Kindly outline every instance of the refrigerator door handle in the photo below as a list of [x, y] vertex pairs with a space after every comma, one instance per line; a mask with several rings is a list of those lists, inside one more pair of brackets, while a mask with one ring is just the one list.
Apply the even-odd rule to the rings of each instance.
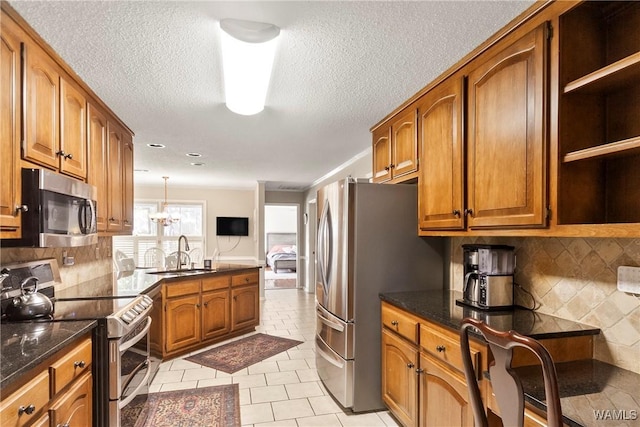
[[316, 349], [317, 353], [325, 360], [338, 368], [343, 369], [344, 367], [344, 362], [342, 359], [338, 358], [327, 352], [321, 347], [323, 346], [317, 346]]
[[345, 328], [342, 324], [335, 322], [334, 322], [318, 313], [317, 312], [317, 316], [320, 321], [331, 328], [340, 332], [343, 332]]
[[319, 270], [323, 288], [324, 288], [325, 296], [328, 294], [328, 285], [329, 275], [328, 268], [331, 262], [332, 254], [332, 244], [331, 240], [332, 236], [331, 229], [331, 218], [328, 201], [327, 200], [321, 215], [319, 228], [318, 251]]

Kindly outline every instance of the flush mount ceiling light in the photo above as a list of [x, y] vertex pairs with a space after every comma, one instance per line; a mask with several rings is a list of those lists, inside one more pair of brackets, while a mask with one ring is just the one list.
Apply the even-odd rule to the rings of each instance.
[[165, 148], [165, 145], [156, 143], [150, 143], [145, 145], [149, 146], [147, 147], [156, 148]]
[[162, 206], [162, 210], [149, 215], [149, 219], [155, 223], [158, 223], [165, 227], [179, 221], [179, 218], [171, 216], [167, 211], [168, 202], [167, 201], [167, 181], [169, 177], [163, 175], [164, 185], [164, 202]]
[[220, 21], [223, 63], [225, 95], [227, 107], [233, 112], [243, 115], [252, 115], [263, 111], [275, 53], [276, 40], [280, 32], [280, 28], [272, 24], [233, 19], [224, 19]]
[[191, 152], [193, 153], [187, 153], [186, 156], [191, 157], [199, 157], [203, 156], [199, 153]]

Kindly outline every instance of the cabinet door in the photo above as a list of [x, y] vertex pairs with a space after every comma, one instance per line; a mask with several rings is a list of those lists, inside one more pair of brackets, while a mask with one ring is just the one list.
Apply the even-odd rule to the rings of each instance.
[[419, 390], [420, 396], [420, 425], [433, 427], [474, 426], [473, 410], [469, 402], [466, 382], [462, 374], [454, 371], [432, 358], [421, 353], [420, 358], [420, 366], [421, 370]]
[[131, 134], [125, 131], [123, 134], [122, 157], [123, 164], [122, 162], [123, 189], [122, 193], [123, 197], [123, 231], [131, 235], [133, 228], [134, 202], [134, 192], [133, 176], [134, 172], [133, 157], [133, 144]]
[[391, 149], [390, 128], [391, 127], [385, 126], [378, 129], [373, 132], [373, 145], [372, 149], [373, 165], [373, 182], [378, 183], [387, 181], [391, 179], [391, 159], [392, 153]]
[[108, 155], [107, 130], [107, 119], [103, 112], [89, 101], [87, 109], [88, 111], [88, 166], [88, 183], [97, 188], [97, 231], [102, 232], [107, 230], [108, 193], [107, 162]]
[[454, 78], [445, 81], [422, 97], [418, 107], [418, 121], [421, 164], [420, 168], [418, 201], [419, 217], [419, 226], [421, 230], [443, 229], [464, 229], [464, 188], [463, 121], [463, 78]]
[[547, 47], [546, 24], [537, 28], [485, 62], [468, 75], [469, 92], [468, 207], [470, 211], [468, 221], [470, 227], [527, 226], [546, 226], [547, 181], [546, 176], [547, 141], [545, 129], [547, 74], [546, 69]]
[[197, 294], [183, 297], [168, 299], [166, 302], [166, 336], [165, 343], [166, 351], [170, 352], [194, 345], [200, 342], [200, 296]]
[[382, 336], [382, 398], [393, 414], [404, 426], [418, 426], [418, 388], [416, 371], [418, 354], [417, 349], [400, 338], [383, 329]]
[[60, 99], [61, 103], [60, 110], [60, 151], [62, 152], [60, 158], [60, 171], [84, 180], [87, 176], [87, 138], [86, 131], [87, 109], [86, 99], [81, 91], [62, 77], [60, 79]]
[[84, 376], [77, 380], [75, 384], [56, 401], [49, 411], [52, 426], [59, 426], [63, 425], [72, 426], [89, 426], [92, 422], [92, 376], [88, 371]]
[[231, 289], [232, 302], [231, 300], [231, 317], [232, 319], [231, 330], [235, 331], [259, 325], [259, 289], [257, 284], [249, 286]]
[[21, 204], [20, 141], [20, 93], [21, 82], [20, 41], [8, 30], [9, 19], [3, 19], [0, 36], [0, 85], [2, 89], [0, 93], [0, 151], [2, 155], [2, 167], [0, 167], [0, 237], [7, 238], [21, 238], [21, 211], [16, 209]]
[[13, 393], [0, 402], [0, 425], [4, 427], [14, 427], [27, 425], [33, 422], [42, 410], [49, 402], [49, 378], [48, 371], [45, 370], [30, 380], [17, 391]]
[[23, 157], [28, 160], [57, 170], [59, 163], [59, 80], [59, 74], [54, 64], [43, 50], [33, 43], [23, 44], [24, 49], [26, 76], [26, 90], [24, 126], [25, 132], [24, 138]]
[[231, 328], [230, 323], [230, 314], [229, 293], [228, 289], [223, 290], [208, 292], [202, 294], [202, 339], [205, 340], [220, 336], [229, 333]]
[[123, 195], [122, 191], [123, 187], [123, 161], [122, 157], [123, 151], [122, 147], [123, 143], [123, 132], [121, 128], [111, 121], [107, 121], [107, 127], [108, 149], [107, 164], [109, 168], [108, 175], [108, 202], [107, 231], [121, 231], [123, 228]]
[[418, 152], [416, 122], [416, 112], [414, 108], [409, 108], [406, 112], [402, 113], [391, 125], [391, 144], [392, 154], [391, 156], [392, 162], [390, 166], [392, 178], [394, 179], [418, 170]]

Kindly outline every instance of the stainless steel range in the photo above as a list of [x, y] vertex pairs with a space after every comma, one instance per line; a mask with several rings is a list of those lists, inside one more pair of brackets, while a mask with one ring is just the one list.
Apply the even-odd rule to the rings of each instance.
[[26, 280], [37, 283], [39, 291], [53, 300], [53, 311], [52, 315], [26, 320], [31, 322], [54, 321], [97, 320], [97, 326], [93, 331], [93, 365], [92, 370], [94, 385], [93, 395], [94, 403], [94, 426], [103, 427], [120, 426], [120, 412], [137, 396], [145, 396], [159, 364], [159, 360], [151, 357], [148, 331], [152, 321], [150, 314], [153, 302], [149, 295], [124, 296], [86, 296], [86, 291], [80, 288], [74, 291], [64, 290], [65, 298], [55, 298], [55, 285], [61, 285], [58, 267], [55, 259], [50, 259], [6, 266], [2, 271], [2, 292], [0, 296], [3, 321], [8, 321], [5, 314], [6, 308], [14, 298], [20, 296]]

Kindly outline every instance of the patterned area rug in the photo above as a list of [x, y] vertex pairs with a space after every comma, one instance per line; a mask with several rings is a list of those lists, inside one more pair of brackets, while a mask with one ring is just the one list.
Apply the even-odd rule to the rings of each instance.
[[302, 343], [301, 341], [258, 333], [254, 335], [208, 350], [185, 359], [199, 364], [231, 374], [279, 353], [287, 350]]
[[297, 280], [294, 278], [287, 278], [285, 279], [265, 279], [265, 289], [292, 289], [297, 287]]
[[193, 389], [155, 393], [138, 396], [128, 405], [124, 408], [121, 414], [121, 426], [126, 427], [214, 427], [240, 426], [239, 389], [238, 384], [223, 385]]

